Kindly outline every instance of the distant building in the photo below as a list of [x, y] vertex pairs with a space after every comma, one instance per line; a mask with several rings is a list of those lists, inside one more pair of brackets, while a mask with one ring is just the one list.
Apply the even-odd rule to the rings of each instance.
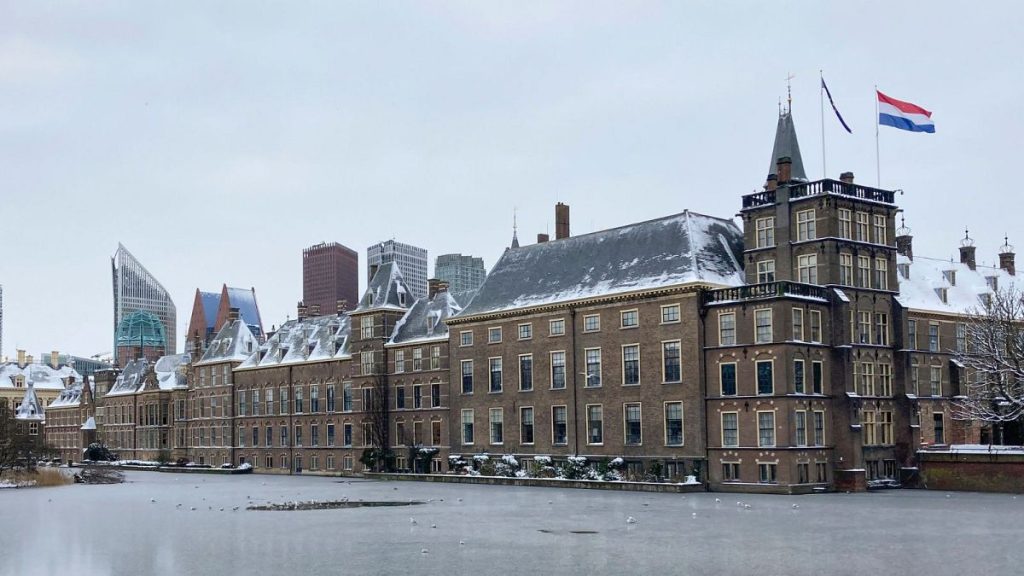
[[448, 282], [450, 292], [460, 293], [478, 289], [483, 283], [486, 277], [486, 272], [482, 258], [459, 254], [445, 254], [437, 257], [435, 262], [434, 277]]
[[200, 352], [204, 352], [215, 335], [229, 320], [232, 309], [236, 309], [240, 318], [246, 323], [251, 333], [261, 342], [265, 338], [261, 317], [255, 295], [255, 289], [233, 288], [224, 284], [220, 292], [205, 292], [197, 289], [186, 335], [186, 349], [191, 353], [196, 342], [200, 344]]
[[40, 406], [45, 406], [52, 401], [72, 382], [82, 380], [81, 376], [73, 367], [66, 364], [55, 365], [36, 363], [34, 358], [23, 350], [18, 350], [16, 361], [0, 363], [0, 399], [5, 399], [9, 407], [18, 407], [25, 397], [25, 389], [31, 386]]
[[96, 371], [109, 369], [113, 367], [113, 363], [102, 360], [97, 357], [83, 357], [60, 353], [57, 351], [39, 354], [40, 359], [48, 358], [50, 367], [69, 366], [86, 378], [92, 376]]
[[344, 301], [346, 306], [354, 307], [358, 297], [358, 252], [336, 242], [327, 243], [322, 242], [303, 250], [303, 295], [302, 300], [306, 307], [312, 310], [317, 310], [322, 314], [331, 314], [337, 312], [340, 302]]
[[140, 359], [146, 359], [154, 362], [163, 355], [163, 351], [167, 348], [167, 337], [163, 325], [155, 314], [141, 310], [137, 310], [124, 317], [118, 326], [115, 337], [115, 362], [118, 367], [126, 367], [129, 362]]
[[428, 251], [424, 249], [392, 240], [388, 240], [371, 246], [367, 250], [368, 281], [372, 279], [381, 265], [392, 262], [397, 263], [414, 298], [423, 298], [428, 296]]
[[160, 283], [120, 242], [117, 250], [112, 258], [113, 297], [114, 309], [113, 325], [115, 332], [115, 359], [117, 359], [117, 332], [123, 320], [130, 314], [139, 310], [152, 313], [160, 320], [164, 334], [164, 354], [174, 354], [176, 346], [176, 308], [167, 291]]

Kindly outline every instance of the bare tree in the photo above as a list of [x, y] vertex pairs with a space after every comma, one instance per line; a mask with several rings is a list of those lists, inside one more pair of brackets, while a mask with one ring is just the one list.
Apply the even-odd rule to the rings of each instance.
[[981, 308], [972, 310], [965, 326], [966, 345], [954, 353], [955, 360], [966, 369], [961, 386], [961, 395], [954, 399], [953, 414], [954, 419], [980, 421], [1001, 427], [1005, 424], [1021, 422], [1024, 418], [1024, 294], [1014, 286], [996, 291], [982, 302]]

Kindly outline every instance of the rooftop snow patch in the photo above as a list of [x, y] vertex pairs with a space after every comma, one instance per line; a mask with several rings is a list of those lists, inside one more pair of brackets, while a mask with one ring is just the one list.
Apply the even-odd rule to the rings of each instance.
[[[1004, 270], [991, 267], [978, 266], [973, 270], [959, 262], [916, 256], [912, 260], [900, 254], [897, 259], [899, 290], [897, 301], [906, 308], [920, 310], [962, 314], [982, 310], [984, 306], [981, 298], [994, 293], [993, 286], [997, 289], [1004, 289], [1014, 284], [1014, 278]], [[941, 293], [945, 291], [945, 303], [942, 298]]]
[[680, 214], [603, 231], [506, 250], [487, 277], [477, 294], [459, 316], [466, 316], [573, 301], [593, 297], [669, 287], [700, 282], [713, 287], [739, 286], [745, 281], [736, 257], [742, 254], [743, 233], [732, 220], [707, 216], [687, 211]]

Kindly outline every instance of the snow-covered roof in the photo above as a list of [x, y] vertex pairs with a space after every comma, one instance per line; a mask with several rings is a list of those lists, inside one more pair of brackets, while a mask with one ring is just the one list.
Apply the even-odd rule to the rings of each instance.
[[357, 308], [356, 312], [374, 309], [388, 308], [393, 309], [406, 309], [411, 303], [412, 295], [402, 275], [397, 263], [392, 261], [381, 264], [376, 271], [370, 281]]
[[254, 291], [250, 289], [227, 287], [228, 299], [230, 307], [239, 309], [239, 317], [248, 325], [251, 332], [255, 335], [262, 335], [263, 331], [262, 326], [262, 322], [256, 300]]
[[[1014, 277], [1004, 270], [992, 267], [978, 266], [973, 271], [965, 264], [959, 262], [916, 256], [912, 260], [902, 255], [898, 255], [897, 262], [899, 293], [897, 300], [903, 307], [917, 310], [959, 314], [967, 313], [973, 310], [977, 311], [983, 309], [982, 295], [994, 293], [991, 283], [994, 283], [997, 289], [1004, 289], [1014, 283]], [[946, 298], [944, 303], [940, 294], [945, 291]]]
[[744, 280], [741, 267], [737, 259], [742, 253], [743, 233], [733, 221], [686, 211], [675, 215], [598, 232], [506, 250], [489, 274], [477, 294], [459, 316], [468, 316], [573, 301], [588, 298], [695, 283], [716, 287], [741, 285]]
[[32, 363], [20, 368], [16, 362], [0, 364], [0, 388], [14, 388], [16, 376], [24, 376], [24, 386], [32, 385], [40, 390], [59, 390], [64, 389], [69, 378], [74, 377], [76, 381], [81, 381], [82, 377], [78, 372], [68, 365], [63, 365], [56, 369], [46, 364]]
[[321, 316], [288, 321], [240, 364], [238, 368], [251, 368], [349, 357], [349, 339], [351, 324], [348, 314]]
[[454, 295], [446, 291], [442, 291], [435, 294], [433, 299], [422, 298], [417, 300], [409, 310], [396, 324], [390, 339], [389, 344], [405, 344], [421, 340], [448, 339], [448, 328], [444, 321], [449, 317], [457, 314], [463, 309], [456, 300]]
[[[61, 392], [57, 398], [50, 402], [46, 409], [69, 407], [77, 407], [81, 404], [81, 399], [84, 389], [84, 385], [82, 381], [78, 381], [73, 384]], [[88, 384], [93, 391], [95, 387], [94, 379], [90, 377], [88, 380]]]
[[232, 361], [242, 362], [252, 354], [258, 347], [258, 341], [244, 320], [241, 319], [227, 322], [212, 340], [197, 365], [219, 362]]
[[81, 427], [81, 430], [96, 430], [96, 425], [94, 417], [90, 416]]
[[117, 378], [114, 384], [106, 395], [113, 396], [131, 394], [141, 389], [145, 374], [150, 364], [144, 359], [138, 359], [129, 361]]
[[177, 387], [187, 387], [187, 370], [191, 357], [187, 352], [182, 354], [168, 355], [158, 359], [154, 366], [154, 369], [158, 384], [161, 390], [171, 390]]
[[26, 388], [22, 401], [16, 410], [16, 419], [27, 420], [45, 420], [43, 405], [39, 401], [33, 385], [29, 384]]

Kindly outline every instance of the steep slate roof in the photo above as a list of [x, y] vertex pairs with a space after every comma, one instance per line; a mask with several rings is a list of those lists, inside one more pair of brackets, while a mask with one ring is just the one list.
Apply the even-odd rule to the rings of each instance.
[[145, 358], [129, 361], [107, 394], [109, 396], [131, 394], [141, 389], [146, 371], [149, 365]]
[[205, 322], [207, 330], [216, 330], [216, 318], [220, 304], [221, 294], [218, 292], [199, 292], [200, 298], [203, 309]]
[[241, 319], [227, 322], [212, 340], [197, 365], [201, 365], [216, 362], [235, 361], [240, 362], [248, 358], [259, 345], [257, 339], [253, 335], [246, 322]]
[[742, 254], [742, 232], [732, 220], [712, 217], [687, 211], [679, 214], [594, 233], [507, 250], [495, 265], [477, 294], [458, 316], [467, 316], [572, 301], [593, 297], [693, 283], [701, 283], [716, 286], [738, 286], [745, 280], [736, 257]]
[[417, 300], [405, 315], [396, 324], [389, 342], [391, 344], [403, 344], [423, 340], [448, 339], [448, 328], [444, 321], [449, 317], [458, 314], [462, 308], [451, 293], [444, 291], [436, 293], [433, 299], [422, 298]]
[[406, 309], [411, 300], [411, 294], [405, 282], [397, 263], [393, 261], [381, 264], [375, 273], [361, 299], [356, 311], [362, 311], [374, 309]]
[[791, 177], [794, 179], [807, 180], [791, 113], [788, 111], [780, 114], [778, 121], [774, 144], [768, 174], [777, 174], [777, 160], [782, 157], [790, 157], [792, 162], [791, 167]]
[[255, 334], [262, 333], [262, 322], [253, 290], [240, 288], [227, 287], [229, 306], [239, 309], [239, 317], [249, 325], [250, 331]]
[[338, 358], [346, 358], [350, 356], [349, 339], [351, 324], [349, 315], [328, 315], [297, 320], [289, 320], [262, 345], [239, 365], [239, 368], [247, 368], [262, 367]]
[[[993, 277], [999, 290], [1014, 284], [1015, 278], [1004, 270], [992, 267], [978, 266], [973, 271], [966, 265], [959, 262], [923, 257], [915, 255], [912, 261], [901, 254], [897, 259], [899, 290], [897, 300], [903, 307], [917, 310], [961, 314], [967, 313], [972, 310], [979, 311], [984, 307], [981, 300], [982, 294], [993, 294], [988, 278]], [[946, 288], [947, 300], [944, 304], [936, 289]], [[955, 272], [955, 285], [950, 282], [949, 271]], [[904, 277], [904, 270], [909, 273]]]
[[26, 388], [30, 384], [41, 390], [61, 390], [65, 388], [65, 381], [70, 377], [74, 377], [76, 381], [81, 381], [83, 376], [66, 364], [54, 370], [50, 365], [34, 363], [19, 367], [15, 361], [0, 365], [0, 388], [15, 388], [14, 380], [16, 376], [24, 376]]
[[22, 401], [16, 410], [16, 418], [24, 420], [45, 420], [43, 407], [39, 401], [33, 385], [29, 384], [26, 388]]

